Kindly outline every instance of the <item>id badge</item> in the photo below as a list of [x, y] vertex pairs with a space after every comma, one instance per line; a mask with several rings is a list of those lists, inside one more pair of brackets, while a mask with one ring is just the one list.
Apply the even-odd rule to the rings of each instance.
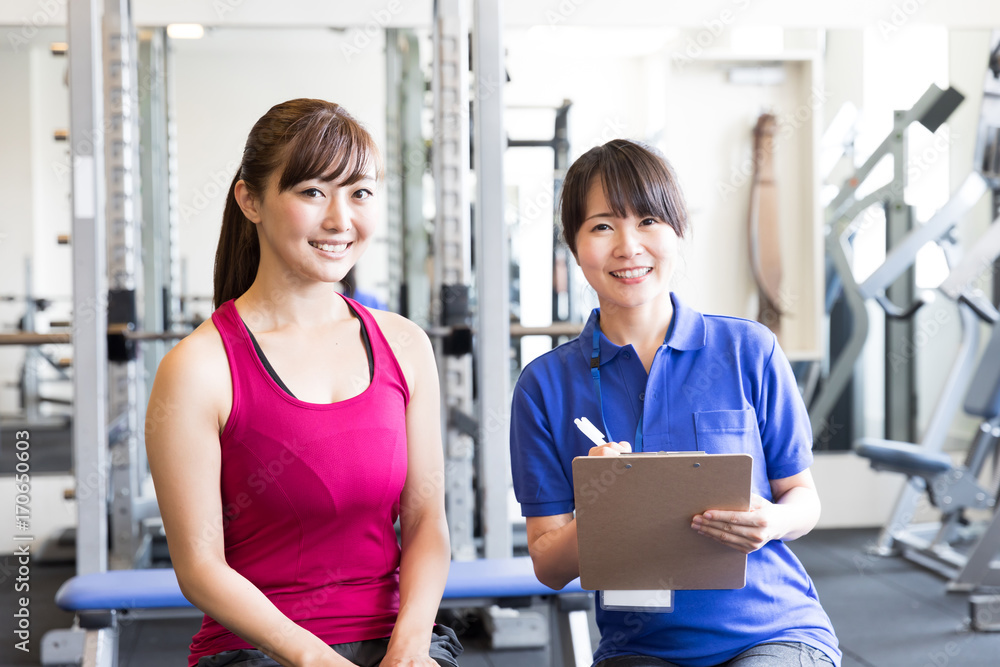
[[652, 590], [605, 590], [600, 592], [600, 603], [602, 609], [612, 611], [637, 611], [659, 613], [669, 613], [674, 610], [673, 597], [673, 591], [664, 589], [654, 589]]

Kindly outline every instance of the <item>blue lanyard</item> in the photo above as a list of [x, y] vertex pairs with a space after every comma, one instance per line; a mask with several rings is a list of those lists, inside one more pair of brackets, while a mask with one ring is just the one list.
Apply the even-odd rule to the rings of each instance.
[[[599, 345], [600, 335], [601, 334], [599, 319], [595, 323], [593, 335], [593, 347], [590, 368], [595, 390], [602, 424], [605, 436], [609, 442], [612, 441], [611, 435], [604, 417], [599, 368], [600, 364], [600, 350]], [[632, 446], [632, 452], [642, 452], [643, 425], [644, 415], [644, 403], [640, 414]]]

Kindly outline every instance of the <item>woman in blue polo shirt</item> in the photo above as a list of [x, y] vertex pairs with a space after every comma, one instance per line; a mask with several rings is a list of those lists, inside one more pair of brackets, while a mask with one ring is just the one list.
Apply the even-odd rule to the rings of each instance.
[[[801, 563], [784, 544], [812, 530], [821, 509], [809, 467], [812, 461], [810, 424], [789, 365], [773, 334], [760, 324], [737, 318], [704, 315], [685, 305], [669, 290], [679, 242], [688, 227], [685, 205], [673, 171], [665, 159], [648, 146], [617, 139], [584, 154], [569, 168], [561, 194], [561, 212], [565, 239], [600, 302], [579, 337], [534, 360], [524, 370], [515, 387], [512, 410], [511, 445], [514, 487], [527, 523], [529, 549], [539, 580], [558, 590], [579, 575], [571, 461], [578, 455], [608, 456], [631, 451], [698, 450], [711, 453], [744, 452], [754, 456], [751, 509], [746, 512], [707, 512], [692, 518], [691, 529], [748, 555], [746, 587], [735, 590], [676, 591], [670, 613], [596, 609], [602, 639], [594, 657], [596, 667], [696, 667], [724, 665], [734, 667], [839, 665], [841, 656], [832, 626]], [[577, 417], [586, 417], [605, 432], [609, 444], [596, 448], [573, 424]]]

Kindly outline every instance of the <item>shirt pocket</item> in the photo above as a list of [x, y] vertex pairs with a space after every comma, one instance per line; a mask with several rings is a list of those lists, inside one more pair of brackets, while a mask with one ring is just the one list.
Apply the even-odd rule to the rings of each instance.
[[697, 450], [709, 453], [750, 453], [756, 460], [762, 453], [760, 435], [755, 412], [751, 406], [743, 410], [727, 410], [694, 412]]

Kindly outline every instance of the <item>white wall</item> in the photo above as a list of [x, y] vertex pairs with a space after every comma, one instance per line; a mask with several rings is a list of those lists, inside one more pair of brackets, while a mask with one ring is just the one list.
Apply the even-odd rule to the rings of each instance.
[[[33, 235], [33, 200], [31, 196], [31, 161], [31, 135], [26, 129], [30, 127], [30, 54], [24, 50], [17, 52], [5, 47], [0, 52], [0, 78], [5, 88], [0, 97], [0, 155], [5, 156], [0, 162], [0, 201], [5, 202], [0, 212], [0, 293], [7, 295], [23, 294], [25, 285], [25, 258], [30, 255]], [[4, 385], [14, 379], [25, 353], [22, 348], [0, 347], [0, 378], [4, 378], [0, 390], [0, 411], [9, 412], [17, 407], [17, 391]], [[23, 304], [0, 302], [0, 324], [5, 328], [14, 328], [23, 313]]]
[[[65, 31], [58, 27], [34, 32], [30, 40], [0, 42], [0, 81], [5, 86], [0, 101], [0, 197], [4, 204], [0, 217], [0, 295], [23, 295], [25, 290], [25, 260], [32, 259], [31, 281], [34, 295], [57, 299], [53, 307], [37, 318], [36, 329], [44, 331], [49, 320], [67, 320], [70, 309], [70, 247], [57, 245], [57, 235], [69, 232], [69, 176], [67, 170], [66, 143], [53, 140], [55, 129], [68, 129], [68, 92], [64, 79], [67, 59], [50, 54], [50, 42], [65, 40]], [[7, 383], [16, 381], [24, 358], [24, 347], [0, 347], [0, 413], [9, 413], [19, 409], [19, 394]], [[24, 303], [0, 302], [0, 329], [13, 330], [24, 313]], [[52, 386], [51, 394], [65, 393]], [[63, 354], [58, 348], [52, 347], [53, 354]]]
[[[180, 255], [187, 268], [187, 294], [211, 296], [214, 259], [226, 195], [241, 158], [246, 138], [255, 121], [275, 104], [298, 97], [322, 98], [341, 104], [370, 130], [379, 146], [385, 146], [385, 90], [384, 39], [380, 36], [359, 52], [346, 57], [341, 47], [348, 42], [349, 33], [303, 29], [273, 30], [220, 29], [201, 40], [172, 40], [177, 154]], [[386, 297], [387, 254], [385, 244], [374, 240], [358, 266], [359, 284]], [[208, 303], [199, 308], [203, 317], [211, 313]], [[384, 238], [384, 224], [377, 238]]]

